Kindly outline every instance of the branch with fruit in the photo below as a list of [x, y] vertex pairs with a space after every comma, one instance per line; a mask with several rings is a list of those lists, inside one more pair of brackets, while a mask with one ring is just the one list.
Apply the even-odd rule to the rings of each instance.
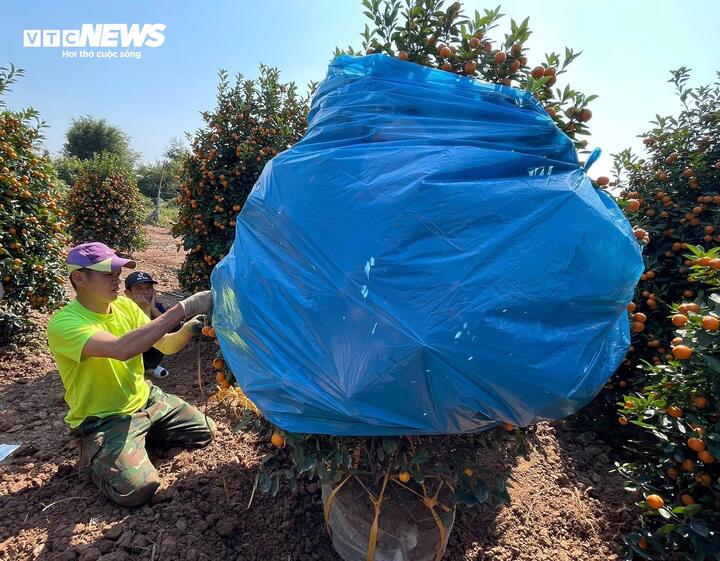
[[[720, 392], [720, 359], [720, 297], [713, 292], [707, 299], [673, 305], [669, 319], [676, 330], [676, 337], [671, 341], [672, 351], [665, 364], [644, 363], [645, 383], [642, 390], [626, 395], [620, 405], [618, 422], [624, 426], [630, 424], [645, 430], [656, 439], [647, 443], [651, 456], [635, 463], [624, 464], [618, 468], [629, 480], [627, 489], [646, 498], [637, 503], [649, 520], [644, 529], [626, 536], [627, 547], [643, 556], [652, 551], [660, 552], [666, 549], [693, 549], [697, 552], [719, 552], [720, 546], [709, 529], [717, 526], [720, 516], [717, 506], [720, 500]], [[689, 244], [693, 275], [701, 274], [708, 284], [716, 286], [720, 275], [720, 261], [716, 257], [720, 247], [708, 252]]]
[[497, 27], [497, 21], [504, 16], [498, 7], [493, 10], [475, 11], [473, 16], [464, 15], [461, 2], [454, 2], [444, 9], [444, 0], [407, 0], [404, 5], [398, 0], [363, 0], [364, 13], [372, 23], [372, 27], [366, 25], [362, 37], [362, 50], [357, 50], [350, 46], [345, 50], [336, 48], [335, 55], [347, 54], [354, 55], [384, 53], [402, 60], [460, 75], [527, 90], [542, 104], [561, 130], [571, 138], [578, 149], [585, 149], [588, 142], [577, 137], [590, 134], [587, 124], [593, 114], [588, 105], [598, 96], [582, 94], [568, 86], [552, 90], [559, 77], [567, 71], [567, 67], [582, 53], [566, 48], [563, 55], [554, 52], [545, 55], [545, 62], [533, 66], [529, 66], [526, 43], [531, 35], [528, 17], [519, 24], [511, 19], [510, 30], [501, 41], [491, 39], [490, 32]]

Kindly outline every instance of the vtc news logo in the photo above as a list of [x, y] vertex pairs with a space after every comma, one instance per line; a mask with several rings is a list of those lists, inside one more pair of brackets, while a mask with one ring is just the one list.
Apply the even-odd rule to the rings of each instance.
[[45, 47], [50, 48], [100, 48], [159, 47], [165, 42], [164, 32], [166, 28], [166, 24], [82, 24], [81, 29], [23, 29], [23, 46], [33, 48]]

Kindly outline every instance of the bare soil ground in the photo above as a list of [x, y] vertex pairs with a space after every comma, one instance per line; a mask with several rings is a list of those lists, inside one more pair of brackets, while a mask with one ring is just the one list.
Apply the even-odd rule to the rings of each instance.
[[[219, 424], [218, 437], [210, 447], [197, 451], [173, 450], [151, 454], [162, 478], [162, 487], [150, 505], [135, 509], [121, 508], [101, 497], [92, 483], [79, 480], [75, 467], [77, 452], [63, 421], [66, 410], [61, 383], [49, 351], [41, 345], [36, 348], [0, 349], [0, 443], [18, 443], [22, 446], [0, 464], [0, 560], [54, 559], [87, 561], [160, 560], [328, 561], [339, 559], [323, 526], [321, 494], [317, 484], [305, 484], [295, 493], [283, 491], [276, 497], [256, 496], [248, 509], [259, 458], [267, 448], [267, 435], [253, 435], [236, 430], [233, 412], [214, 404], [206, 410]], [[611, 452], [592, 431], [579, 429], [569, 421], [540, 424], [528, 440], [530, 448], [526, 456], [509, 454], [510, 446], [498, 447], [496, 455], [485, 453], [485, 468], [503, 473], [510, 483], [511, 505], [496, 512], [460, 510], [444, 560], [605, 561], [615, 559], [618, 537], [636, 522], [637, 511], [619, 476], [611, 473]], [[207, 401], [197, 384], [197, 361], [200, 356], [205, 387], [213, 388], [212, 343], [196, 343], [164, 361], [171, 375], [157, 384], [205, 410]], [[180, 294], [176, 273], [183, 258], [166, 229], [148, 227], [152, 247], [135, 255], [141, 269], [150, 272], [159, 283], [162, 303], [173, 304]], [[48, 317], [38, 316], [38, 323], [45, 325]]]

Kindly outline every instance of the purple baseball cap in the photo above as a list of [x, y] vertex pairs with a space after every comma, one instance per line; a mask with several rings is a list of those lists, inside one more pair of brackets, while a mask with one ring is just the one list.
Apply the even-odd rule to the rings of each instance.
[[70, 250], [67, 256], [66, 263], [70, 272], [83, 268], [104, 272], [117, 272], [123, 267], [136, 268], [136, 262], [132, 260], [119, 257], [114, 251], [104, 244], [99, 242], [89, 242], [75, 247]]

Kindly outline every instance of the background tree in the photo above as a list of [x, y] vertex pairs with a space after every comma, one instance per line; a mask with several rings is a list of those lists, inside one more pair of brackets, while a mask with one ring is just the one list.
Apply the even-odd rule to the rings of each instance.
[[211, 112], [202, 112], [205, 125], [193, 135], [188, 135], [193, 150], [181, 168], [180, 212], [178, 222], [173, 229], [173, 234], [181, 239], [188, 253], [179, 275], [181, 287], [192, 290], [208, 287], [211, 269], [229, 250], [234, 238], [235, 219], [266, 163], [273, 157], [299, 140], [305, 132], [309, 98], [299, 96], [294, 83], [282, 83], [277, 69], [261, 66], [257, 80], [246, 80], [240, 75], [236, 76], [235, 83], [231, 85], [224, 70], [220, 70], [216, 109]]
[[163, 155], [162, 159], [153, 163], [144, 163], [137, 166], [136, 171], [138, 188], [142, 194], [152, 199], [158, 196], [158, 189], [162, 181], [160, 196], [165, 201], [177, 197], [180, 191], [180, 176], [183, 160], [191, 154], [186, 146], [179, 140], [173, 139]]
[[59, 184], [49, 159], [41, 151], [39, 145], [44, 125], [37, 111], [31, 108], [13, 112], [6, 107], [3, 95], [23, 72], [12, 65], [8, 68], [0, 67], [0, 280], [3, 294], [0, 298], [0, 343], [6, 343], [14, 338], [28, 326], [28, 312], [32, 309], [48, 311], [58, 306], [64, 298], [64, 268], [62, 248], [65, 243], [63, 215], [65, 211], [61, 210]]
[[136, 154], [130, 149], [128, 136], [117, 127], [110, 124], [104, 119], [91, 117], [86, 115], [73, 120], [71, 125], [66, 134], [66, 142], [64, 146], [64, 155], [68, 157], [74, 157], [84, 160], [90, 159], [96, 155], [105, 152], [115, 155], [122, 161], [132, 164], [136, 158]]
[[53, 164], [58, 178], [62, 183], [61, 188], [66, 192], [71, 188], [79, 171], [82, 164], [82, 160], [74, 156], [62, 156], [53, 158]]
[[128, 253], [147, 247], [147, 240], [144, 229], [145, 208], [132, 171], [127, 162], [107, 152], [103, 152], [83, 162], [67, 199], [67, 208], [69, 215], [69, 229], [73, 242], [77, 244], [93, 241], [100, 241], [119, 251]]

